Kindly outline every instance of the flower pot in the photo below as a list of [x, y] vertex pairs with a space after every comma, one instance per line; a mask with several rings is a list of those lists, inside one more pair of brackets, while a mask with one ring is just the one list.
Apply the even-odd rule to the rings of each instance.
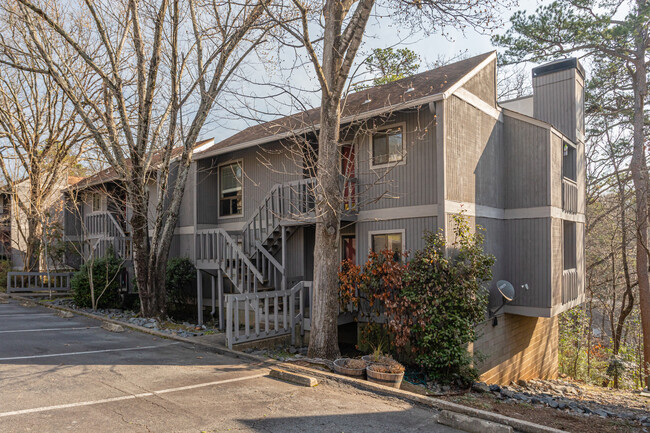
[[388, 373], [376, 371], [372, 370], [372, 364], [366, 370], [368, 381], [379, 384], [399, 389], [404, 376], [404, 372], [396, 373]]
[[362, 355], [362, 360], [366, 362], [368, 365], [377, 364], [387, 364], [394, 361], [393, 360], [393, 359], [387, 356], [380, 355], [377, 361], [374, 360], [374, 355], [364, 355], [363, 357]]
[[334, 369], [337, 373], [359, 379], [364, 379], [366, 372], [366, 367], [360, 368], [353, 368], [346, 366], [346, 362], [348, 362], [351, 358], [339, 358], [334, 361], [333, 366], [334, 364]]

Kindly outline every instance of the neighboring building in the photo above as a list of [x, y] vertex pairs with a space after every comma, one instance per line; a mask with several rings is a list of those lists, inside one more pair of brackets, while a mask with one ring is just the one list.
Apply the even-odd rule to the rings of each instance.
[[[491, 320], [480, 325], [482, 337], [473, 347], [488, 356], [480, 367], [486, 381], [503, 383], [522, 378], [557, 376], [558, 314], [584, 301], [584, 232], [585, 186], [583, 69], [575, 59], [558, 61], [533, 69], [533, 95], [523, 100], [496, 103], [496, 53], [488, 53], [384, 85], [348, 95], [342, 113], [341, 168], [346, 173], [344, 215], [341, 233], [341, 257], [363, 263], [371, 249], [416, 250], [422, 248], [424, 230], [442, 230], [450, 237], [451, 217], [461, 211], [486, 229], [486, 250], [496, 256], [489, 308], [493, 310], [503, 304], [494, 282], [508, 279], [518, 291], [515, 299], [501, 310], [496, 327]], [[227, 331], [229, 344], [292, 333], [298, 323], [302, 332], [309, 331], [309, 288], [313, 273], [314, 207], [310, 159], [317, 153], [318, 108], [246, 129], [219, 143], [209, 141], [197, 144], [170, 256], [190, 257], [198, 268], [200, 301], [205, 297]], [[107, 193], [120, 185], [108, 170], [78, 184], [74, 191], [82, 200], [81, 218], [67, 213], [66, 234], [92, 240], [92, 250], [102, 252], [101, 242], [111, 243], [125, 258], [129, 255], [129, 211], [124, 200]], [[340, 323], [352, 322], [352, 317], [341, 316]]]

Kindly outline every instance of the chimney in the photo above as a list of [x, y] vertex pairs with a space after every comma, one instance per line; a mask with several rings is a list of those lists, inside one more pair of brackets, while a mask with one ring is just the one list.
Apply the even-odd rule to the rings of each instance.
[[584, 109], [584, 80], [585, 74], [584, 69], [576, 57], [554, 61], [532, 69], [533, 91], [533, 117], [551, 124], [573, 142], [584, 141], [585, 132]]

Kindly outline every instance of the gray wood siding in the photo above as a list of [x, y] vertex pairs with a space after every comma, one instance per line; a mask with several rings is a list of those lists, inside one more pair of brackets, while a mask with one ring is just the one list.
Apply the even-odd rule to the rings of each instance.
[[582, 100], [583, 88], [583, 81], [575, 69], [569, 69], [533, 78], [534, 96], [534, 117], [549, 123], [573, 141], [578, 141], [576, 132], [578, 128], [584, 128]]
[[194, 236], [190, 234], [184, 235], [174, 234], [170, 247], [169, 258], [185, 257], [194, 260]]
[[[275, 184], [297, 180], [302, 178], [302, 160], [295, 161], [296, 154], [285, 149], [281, 144], [275, 143], [267, 146], [252, 148], [217, 156], [200, 162], [200, 179], [198, 213], [197, 217], [198, 223], [204, 225], [242, 223], [247, 221], [258, 208], [260, 203]], [[232, 217], [220, 218], [218, 214], [219, 190], [218, 167], [222, 164], [242, 160], [243, 168], [243, 215], [239, 217]]]
[[[532, 307], [551, 308], [551, 262], [552, 258], [551, 249], [551, 221], [547, 217], [537, 219], [505, 220], [505, 250], [504, 277], [513, 284], [517, 292], [517, 297], [510, 305]], [[521, 289], [522, 284], [528, 284], [530, 290], [526, 291]]]
[[[404, 122], [406, 126], [405, 143], [406, 154], [404, 164], [392, 165], [387, 168], [371, 168], [371, 133], [359, 134], [356, 144], [356, 175], [358, 179], [357, 192], [360, 196], [361, 210], [366, 210], [432, 204], [437, 203], [436, 148], [436, 119], [426, 106], [414, 111], [395, 113], [390, 119], [377, 121], [378, 125], [390, 125]], [[372, 200], [381, 197], [377, 202]]]
[[496, 106], [496, 59], [482, 69], [463, 86], [464, 88], [480, 98], [484, 101], [493, 106]]
[[562, 197], [563, 162], [563, 139], [555, 133], [551, 132], [551, 168], [550, 175], [553, 181], [550, 183], [551, 191], [551, 198], [550, 205], [560, 208], [563, 208]]
[[550, 168], [549, 139], [549, 131], [544, 128], [504, 115], [505, 163], [505, 207], [511, 209], [544, 206], [549, 205], [549, 199], [548, 194], [550, 181], [549, 176]]
[[412, 253], [424, 247], [423, 235], [425, 230], [433, 231], [437, 231], [437, 216], [428, 217], [399, 219], [380, 221], [358, 222], [356, 225], [357, 253], [357, 263], [362, 264], [366, 261], [370, 247], [369, 240], [369, 234], [374, 231], [391, 230], [404, 230], [404, 245], [406, 250]]
[[445, 107], [446, 125], [446, 199], [462, 202], [474, 203], [487, 206], [503, 208], [505, 203], [503, 189], [503, 125], [495, 119], [453, 95], [446, 102]]

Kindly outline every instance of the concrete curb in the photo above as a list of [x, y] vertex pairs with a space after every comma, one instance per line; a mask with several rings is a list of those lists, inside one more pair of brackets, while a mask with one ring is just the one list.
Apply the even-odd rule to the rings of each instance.
[[296, 373], [291, 372], [277, 368], [271, 368], [269, 376], [281, 380], [308, 387], [313, 387], [318, 385], [318, 381], [314, 377]]
[[158, 337], [177, 341], [193, 345], [214, 353], [222, 354], [241, 359], [246, 359], [270, 367], [281, 367], [285, 370], [327, 380], [332, 380], [352, 386], [356, 388], [382, 395], [389, 396], [441, 410], [446, 410], [489, 421], [510, 426], [516, 430], [526, 433], [567, 433], [564, 431], [537, 424], [450, 402], [421, 395], [415, 393], [341, 375], [298, 365], [287, 362], [281, 362], [257, 356], [191, 340], [186, 338], [166, 334], [148, 328], [107, 318], [97, 315], [35, 300], [23, 296], [1, 293], [0, 297], [6, 297], [36, 304], [55, 310], [66, 311], [100, 321], [117, 324], [130, 329]]

